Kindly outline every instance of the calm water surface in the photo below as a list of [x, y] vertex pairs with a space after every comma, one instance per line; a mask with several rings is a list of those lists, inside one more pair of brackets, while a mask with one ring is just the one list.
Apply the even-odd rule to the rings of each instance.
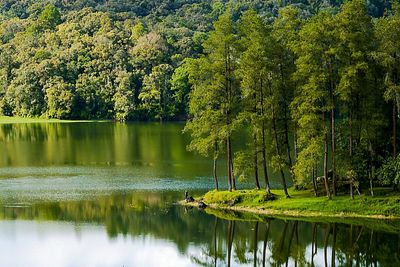
[[[183, 124], [132, 124], [92, 123], [0, 124], [0, 250], [0, 266], [205, 266], [400, 266], [400, 231], [398, 222], [361, 221], [311, 222], [262, 218], [257, 221], [228, 221], [195, 209], [188, 209], [175, 205], [176, 201], [183, 198], [183, 192], [200, 193], [212, 188], [211, 162], [186, 151], [189, 139], [181, 133]], [[218, 171], [222, 174], [225, 168], [222, 161]]]

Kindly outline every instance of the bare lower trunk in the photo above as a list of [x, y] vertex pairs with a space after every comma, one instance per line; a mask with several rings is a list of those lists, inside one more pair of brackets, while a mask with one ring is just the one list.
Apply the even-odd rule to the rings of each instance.
[[[277, 156], [279, 156], [281, 155], [279, 147], [278, 135], [277, 133], [276, 120], [274, 114], [274, 110], [273, 112], [273, 120], [272, 118], [273, 124], [273, 128], [275, 143], [275, 148]], [[290, 197], [290, 196], [287, 189], [287, 185], [285, 175], [282, 166], [279, 167], [279, 168], [282, 181], [283, 189], [286, 197]]]
[[213, 172], [215, 187], [215, 188], [218, 192], [219, 189], [218, 181], [217, 172], [217, 160], [218, 158], [215, 154], [214, 157]]
[[[331, 143], [332, 147], [331, 151], [332, 169], [332, 181], [333, 195], [335, 196], [337, 195], [336, 188], [337, 187], [336, 182], [336, 161], [335, 157], [336, 147], [336, 138], [335, 119], [335, 110], [336, 109], [332, 108], [331, 113], [331, 126], [332, 138]], [[334, 99], [333, 102], [334, 104]]]
[[231, 160], [231, 146], [230, 141], [231, 143], [230, 136], [228, 136], [227, 139], [227, 160], [228, 178], [228, 190], [231, 191], [232, 191], [232, 177]]
[[[349, 138], [349, 153], [351, 164], [352, 167], [353, 145], [353, 136], [352, 130], [353, 132], [352, 125], [352, 111], [350, 107], [349, 122], [350, 133]], [[354, 182], [354, 175], [351, 175], [350, 182], [350, 195], [353, 200], [354, 198], [353, 186]]]
[[256, 188], [259, 190], [260, 188], [259, 180], [258, 169], [258, 159], [257, 142], [257, 138], [255, 134], [253, 135], [254, 147], [254, 172]]
[[267, 194], [271, 194], [269, 180], [267, 166], [267, 160], [266, 149], [265, 130], [265, 125], [263, 121], [262, 126], [262, 143], [263, 141], [262, 148], [262, 161], [263, 169], [264, 179], [266, 186], [266, 192]]
[[392, 121], [393, 127], [393, 158], [396, 158], [397, 156], [397, 118], [396, 109], [396, 105], [394, 102], [393, 107], [392, 113], [392, 117], [393, 123]]
[[[331, 199], [328, 177], [328, 135], [326, 131], [325, 135], [324, 146], [324, 181], [326, 193], [328, 198]], [[325, 115], [323, 115], [324, 117], [324, 125], [325, 123]]]
[[315, 196], [318, 196], [317, 186], [316, 179], [316, 169], [314, 166], [312, 169], [312, 174], [313, 188]]

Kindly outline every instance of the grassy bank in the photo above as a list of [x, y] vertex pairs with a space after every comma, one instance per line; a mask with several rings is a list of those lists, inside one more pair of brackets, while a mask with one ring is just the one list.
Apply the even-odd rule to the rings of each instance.
[[224, 210], [237, 211], [263, 215], [287, 217], [320, 217], [355, 218], [371, 218], [394, 219], [400, 219], [400, 194], [392, 194], [383, 190], [377, 191], [378, 195], [373, 197], [364, 195], [358, 196], [353, 200], [347, 195], [337, 196], [330, 200], [325, 197], [314, 197], [311, 191], [300, 191], [290, 190], [291, 198], [285, 198], [283, 191], [273, 190], [272, 193], [276, 196], [276, 200], [264, 200], [265, 192], [262, 190], [239, 190], [234, 192], [222, 191], [211, 191], [201, 196], [194, 199], [205, 202], [211, 210]]
[[64, 120], [56, 119], [38, 118], [34, 118], [18, 117], [0, 116], [0, 124], [7, 124], [26, 123], [64, 123], [83, 122], [89, 122], [91, 121], [83, 120]]

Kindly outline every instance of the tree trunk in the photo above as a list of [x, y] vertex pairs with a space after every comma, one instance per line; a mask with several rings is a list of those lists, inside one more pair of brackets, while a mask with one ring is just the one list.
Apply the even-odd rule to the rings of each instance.
[[215, 188], [218, 192], [219, 189], [219, 186], [217, 174], [217, 167], [218, 151], [218, 145], [216, 141], [215, 143], [214, 149], [213, 166], [213, 175], [215, 184]]
[[261, 189], [260, 188], [259, 180], [258, 167], [258, 158], [257, 143], [257, 139], [256, 134], [253, 134], [254, 146], [254, 168], [255, 182], [257, 190]]
[[266, 128], [265, 130], [264, 113], [264, 96], [263, 85], [263, 81], [264, 80], [260, 79], [260, 96], [261, 94], [260, 101], [261, 109], [262, 129], [262, 133], [261, 131], [262, 137], [262, 159], [263, 171], [264, 179], [266, 186], [266, 194], [271, 194], [269, 180], [267, 168], [267, 157], [266, 152], [267, 154], [266, 145], [266, 141], [265, 134]]
[[228, 190], [231, 191], [232, 191], [232, 177], [231, 160], [231, 146], [230, 141], [231, 143], [230, 136], [228, 136], [227, 139], [227, 160], [228, 178]]
[[[275, 143], [275, 147], [278, 158], [281, 154], [280, 153], [278, 137], [277, 130], [275, 114], [273, 106], [272, 108], [272, 116], [273, 128]], [[289, 198], [290, 196], [287, 189], [287, 185], [285, 175], [282, 167], [280, 165], [279, 167], [280, 173], [282, 181], [283, 189], [286, 197]]]
[[[336, 138], [335, 119], [335, 108], [332, 108], [331, 113], [331, 126], [332, 138], [331, 143], [332, 147], [331, 151], [332, 169], [332, 179], [333, 195], [335, 196], [337, 195], [336, 188], [337, 187], [336, 182], [336, 161], [335, 157], [336, 147]], [[334, 96], [333, 98], [332, 96], [333, 106], [335, 106]]]
[[314, 166], [312, 169], [312, 174], [313, 188], [315, 196], [318, 197], [317, 185], [316, 180], [316, 169]]
[[[328, 177], [328, 136], [327, 131], [325, 131], [324, 146], [324, 181], [326, 192], [328, 199], [331, 199]], [[325, 126], [325, 114], [323, 114], [324, 119], [323, 117], [324, 124]]]
[[397, 119], [396, 104], [394, 101], [392, 112], [393, 135], [393, 158], [395, 159], [397, 156]]
[[[352, 163], [353, 149], [353, 139], [352, 134], [353, 136], [352, 129], [352, 110], [350, 106], [349, 117], [349, 127], [350, 131], [349, 138], [349, 152], [351, 167], [353, 163], [353, 161]], [[354, 183], [354, 175], [351, 174], [350, 181], [350, 193], [351, 199], [354, 199], [353, 185]]]

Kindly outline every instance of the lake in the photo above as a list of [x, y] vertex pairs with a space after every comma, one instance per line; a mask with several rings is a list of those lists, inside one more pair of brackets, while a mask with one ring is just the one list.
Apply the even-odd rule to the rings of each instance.
[[[183, 123], [135, 123], [121, 124], [109, 122], [78, 122], [67, 123], [0, 124], [0, 146], [2, 153], [0, 157], [0, 266], [122, 266], [352, 266], [400, 266], [400, 231], [398, 222], [387, 222], [372, 220], [317, 219], [312, 221], [280, 219], [229, 213], [213, 214], [176, 205], [177, 201], [182, 199], [185, 189], [195, 195], [213, 188], [211, 161], [186, 151], [189, 138], [182, 134]], [[221, 184], [226, 188], [224, 176], [225, 164], [221, 161], [218, 170], [221, 175]], [[252, 180], [238, 184], [243, 187], [253, 187]], [[279, 186], [279, 176], [271, 181], [274, 187]], [[221, 218], [241, 218], [244, 220], [226, 220]]]

